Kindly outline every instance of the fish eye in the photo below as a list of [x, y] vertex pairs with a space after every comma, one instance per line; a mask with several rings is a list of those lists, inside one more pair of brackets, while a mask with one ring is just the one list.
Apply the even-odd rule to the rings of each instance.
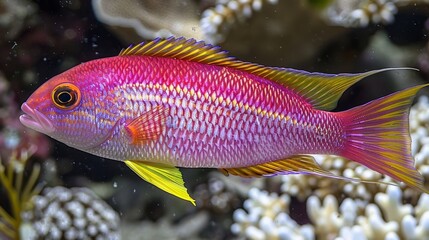
[[74, 85], [70, 83], [64, 83], [59, 85], [53, 90], [52, 95], [52, 100], [56, 107], [63, 109], [71, 110], [79, 104], [81, 96], [80, 95], [80, 91], [77, 86]]

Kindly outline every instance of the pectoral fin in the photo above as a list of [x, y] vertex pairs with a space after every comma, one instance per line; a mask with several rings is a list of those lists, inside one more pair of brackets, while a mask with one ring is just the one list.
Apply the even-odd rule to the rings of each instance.
[[131, 139], [131, 143], [134, 144], [144, 143], [151, 140], [156, 140], [161, 134], [164, 128], [167, 116], [168, 116], [168, 109], [162, 106], [156, 106], [138, 117], [134, 119], [125, 126], [125, 128]]
[[167, 192], [180, 198], [191, 202], [195, 206], [195, 201], [188, 193], [183, 181], [181, 173], [179, 169], [173, 166], [163, 164], [146, 162], [141, 162], [126, 160], [125, 162], [128, 167], [132, 169], [135, 173], [143, 179], [150, 183]]

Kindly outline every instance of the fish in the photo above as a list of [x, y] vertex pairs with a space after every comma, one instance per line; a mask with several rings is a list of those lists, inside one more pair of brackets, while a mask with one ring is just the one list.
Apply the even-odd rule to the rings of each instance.
[[328, 154], [340, 156], [363, 165], [375, 171], [388, 176], [419, 191], [428, 192], [424, 187], [422, 175], [416, 170], [410, 148], [411, 144], [409, 129], [409, 109], [417, 92], [428, 84], [417, 85], [344, 111], [332, 112], [344, 91], [360, 80], [373, 74], [404, 68], [388, 68], [359, 73], [332, 74], [302, 71], [290, 68], [270, 67], [238, 60], [220, 48], [194, 39], [170, 37], [165, 39], [160, 38], [123, 49], [118, 56], [97, 59], [83, 63], [53, 77], [41, 85], [22, 105], [21, 124], [47, 135], [69, 146], [94, 155], [123, 162], [141, 178], [163, 190], [195, 205], [195, 201], [189, 194], [179, 168], [215, 168], [227, 175], [235, 175], [245, 177], [265, 177], [290, 174], [308, 174], [345, 180], [362, 181], [338, 176], [322, 168], [314, 159], [314, 154]]

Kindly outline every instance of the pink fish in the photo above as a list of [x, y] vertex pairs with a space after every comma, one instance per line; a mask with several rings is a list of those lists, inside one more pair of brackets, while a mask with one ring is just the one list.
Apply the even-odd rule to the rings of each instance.
[[364, 77], [389, 69], [377, 70], [359, 74], [334, 74], [311, 73], [292, 69], [267, 67], [234, 59], [218, 48], [192, 39], [170, 38], [163, 40], [159, 39], [125, 49], [118, 56], [100, 59], [81, 64], [52, 78], [35, 91], [22, 106], [24, 114], [19, 118], [23, 124], [70, 146], [95, 155], [122, 161], [142, 178], [165, 191], [196, 204], [188, 194], [178, 167], [199, 168], [217, 168], [228, 174], [250, 177], [255, 177], [302, 173], [345, 179], [321, 168], [309, 154], [331, 154], [341, 156], [364, 165], [371, 169], [405, 183], [418, 190], [427, 192], [423, 185], [422, 176], [415, 168], [411, 154], [408, 121], [409, 108], [416, 93], [426, 85], [415, 86], [343, 112], [330, 112], [346, 89]]

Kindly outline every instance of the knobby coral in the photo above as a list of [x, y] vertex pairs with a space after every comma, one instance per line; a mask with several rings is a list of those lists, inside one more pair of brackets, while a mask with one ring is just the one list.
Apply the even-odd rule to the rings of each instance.
[[365, 27], [370, 23], [379, 24], [377, 23], [387, 24], [393, 22], [395, 15], [397, 11], [396, 1], [382, 0], [374, 0], [356, 1], [352, 0], [348, 1], [337, 0], [327, 8], [326, 13], [327, 18], [331, 23], [343, 26]]
[[33, 207], [22, 214], [25, 222], [22, 226], [21, 230], [26, 239], [108, 239], [113, 240], [120, 239], [119, 226], [119, 216], [112, 208], [88, 189], [84, 188], [76, 188], [68, 189], [63, 187], [45, 188], [43, 194], [36, 196], [32, 199]]
[[220, 42], [224, 40], [225, 34], [236, 22], [244, 21], [246, 19], [250, 18], [253, 12], [261, 10], [262, 7], [265, 2], [272, 4], [276, 4], [278, 0], [234, 0], [230, 1], [226, 0], [217, 0], [214, 8], [209, 8], [202, 12], [202, 17], [200, 21], [200, 25], [205, 37], [205, 40], [211, 43], [216, 43]]
[[333, 236], [339, 240], [349, 239], [351, 234], [358, 239], [429, 239], [429, 213], [428, 208], [429, 194], [422, 194], [419, 199], [418, 204], [414, 207], [411, 205], [402, 203], [404, 199], [401, 188], [393, 186], [389, 186], [385, 192], [376, 193], [375, 203], [368, 204], [359, 200], [348, 198], [343, 201], [340, 206], [336, 198], [331, 195], [325, 197], [322, 205], [320, 199], [316, 196], [311, 196], [307, 202], [307, 211], [311, 220], [315, 227], [316, 235], [321, 239], [333, 239], [328, 236]]

